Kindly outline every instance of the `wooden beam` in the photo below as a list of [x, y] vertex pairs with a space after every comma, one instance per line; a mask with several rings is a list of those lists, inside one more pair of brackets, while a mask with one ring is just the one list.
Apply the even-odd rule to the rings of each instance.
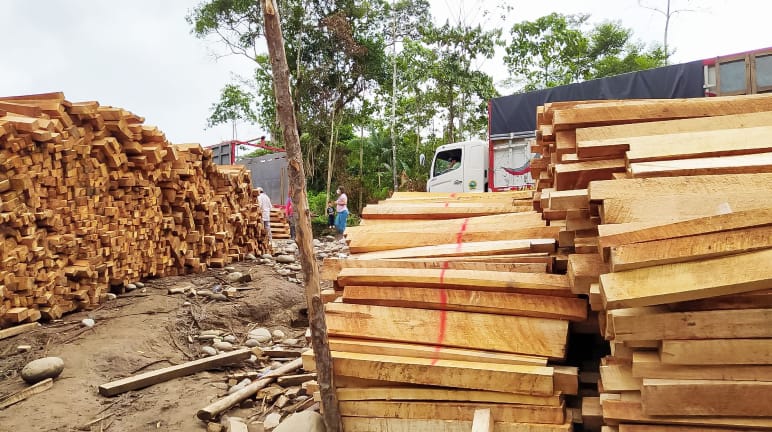
[[4, 409], [14, 404], [25, 400], [31, 396], [41, 393], [53, 387], [53, 378], [47, 378], [31, 386], [11, 394], [1, 399], [0, 400], [0, 410]]
[[[332, 351], [334, 375], [365, 379], [374, 379], [396, 383], [403, 383], [456, 388], [526, 394], [540, 396], [550, 396], [554, 395], [553, 368], [540, 366], [495, 364], [480, 364], [472, 362], [389, 356]], [[304, 370], [315, 370], [316, 366], [312, 353], [308, 351], [303, 354]]]
[[662, 178], [613, 180], [593, 182], [588, 188], [590, 202], [599, 202], [612, 199], [631, 200], [665, 194], [678, 196], [683, 195], [703, 195], [733, 193], [742, 190], [760, 193], [764, 191], [767, 184], [772, 181], [772, 173], [760, 173], [756, 174], [741, 174], [729, 175]]
[[556, 191], [550, 192], [548, 196], [548, 208], [555, 210], [584, 209], [589, 207], [589, 201], [587, 189], [580, 189], [576, 190]]
[[[455, 420], [417, 419], [359, 417], [343, 417], [343, 424], [347, 432], [370, 432], [377, 431], [400, 432], [432, 431], [451, 432], [469, 432], [472, 427], [472, 421]], [[568, 432], [573, 429], [570, 422], [561, 425], [524, 423], [520, 422], [494, 422], [494, 432]]]
[[591, 284], [598, 283], [600, 274], [608, 272], [608, 265], [603, 262], [602, 257], [598, 254], [569, 254], [568, 261], [567, 273], [572, 292], [576, 294], [589, 294]]
[[383, 400], [406, 401], [424, 401], [428, 400], [435, 401], [476, 402], [491, 403], [505, 403], [529, 405], [560, 406], [562, 402], [561, 395], [546, 396], [475, 390], [408, 386], [406, 387], [369, 387], [357, 388], [353, 387], [339, 388], [337, 390], [339, 400]]
[[556, 190], [561, 191], [587, 188], [591, 181], [608, 180], [612, 179], [612, 173], [625, 172], [626, 164], [624, 159], [613, 159], [611, 160], [604, 160], [588, 161], [556, 165], [554, 176]]
[[350, 259], [326, 258], [321, 268], [321, 279], [326, 280], [336, 280], [342, 268], [400, 268], [423, 269], [440, 269], [445, 268], [449, 270], [503, 271], [510, 272], [539, 273], [547, 273], [547, 261], [539, 263], [504, 263], [482, 262], [450, 261], [445, 262], [436, 260], [426, 261], [421, 261], [406, 259], [382, 260]]
[[[495, 225], [506, 225], [508, 229], [543, 227], [544, 223], [540, 214], [534, 211], [526, 212], [455, 219], [405, 222], [401, 220], [394, 224], [371, 223], [375, 221], [368, 221], [363, 225], [347, 228], [345, 235], [349, 238], [353, 238], [360, 234], [376, 232], [388, 232], [395, 230], [402, 232], [459, 232], [463, 228], [465, 232], [481, 232], [490, 231]], [[480, 195], [497, 195], [495, 194], [476, 194]]]
[[644, 379], [641, 393], [642, 399], [643, 411], [648, 415], [697, 416], [734, 416], [757, 417], [772, 417], [772, 382], [712, 380], [676, 380]]
[[772, 280], [772, 268], [767, 265], [772, 259], [772, 249], [693, 262], [679, 263], [606, 274], [600, 276], [601, 292], [605, 309], [646, 306], [698, 299], [753, 291], [768, 288]]
[[666, 364], [699, 365], [761, 365], [772, 364], [772, 339], [707, 339], [705, 340], [663, 340], [660, 350], [660, 360]]
[[24, 333], [32, 330], [39, 327], [40, 323], [34, 322], [30, 323], [23, 324], [0, 330], [0, 340], [4, 339]]
[[362, 218], [367, 219], [408, 219], [423, 220], [459, 218], [523, 212], [529, 212], [534, 209], [530, 206], [514, 206], [510, 204], [504, 205], [452, 202], [448, 203], [407, 204], [399, 206], [367, 205], [362, 212]]
[[459, 257], [466, 257], [486, 255], [518, 254], [536, 252], [553, 252], [555, 248], [555, 239], [521, 239], [519, 240], [505, 240], [462, 243], [460, 247], [458, 243], [453, 243], [436, 245], [366, 253], [357, 255], [357, 259], [389, 259], [412, 258]]
[[643, 178], [727, 174], [760, 173], [772, 173], [772, 153], [764, 153], [709, 157], [689, 159], [665, 160], [660, 160], [652, 162], [634, 162], [628, 164], [628, 173], [631, 178]]
[[483, 409], [476, 409], [474, 412], [472, 426], [472, 432], [494, 432], [494, 422], [492, 418], [491, 412], [489, 408]]
[[746, 430], [728, 429], [721, 427], [714, 427], [698, 426], [692, 427], [676, 425], [653, 425], [639, 424], [641, 425], [633, 424], [620, 424], [619, 427], [618, 432], [721, 432], [748, 431]]
[[605, 400], [602, 406], [604, 419], [607, 425], [616, 425], [623, 423], [645, 423], [659, 425], [677, 425], [717, 427], [755, 429], [768, 430], [772, 429], [772, 419], [766, 418], [738, 417], [723, 417], [713, 416], [697, 417], [675, 416], [651, 416], [644, 413], [640, 402], [636, 401], [614, 400]]
[[612, 273], [621, 271], [666, 264], [700, 260], [763, 249], [772, 248], [772, 225], [699, 235], [617, 246], [610, 249], [610, 266]]
[[367, 354], [393, 356], [451, 360], [466, 361], [482, 363], [492, 363], [520, 365], [547, 366], [547, 357], [526, 356], [515, 354], [434, 346], [403, 343], [377, 341], [357, 339], [346, 339], [331, 337], [329, 341], [331, 350]]
[[[567, 321], [538, 318], [507, 316], [449, 311], [445, 312], [429, 310], [330, 303], [326, 305], [329, 335], [333, 336], [350, 337], [477, 349], [559, 358], [564, 357], [568, 326]], [[486, 337], [482, 338], [474, 336], [479, 329], [485, 329]]]
[[658, 352], [644, 351], [634, 351], [633, 356], [633, 367], [632, 372], [634, 377], [641, 378], [676, 379], [688, 380], [705, 379], [718, 380], [763, 381], [768, 382], [772, 381], [772, 365], [680, 365], [661, 363]]
[[672, 311], [687, 312], [710, 310], [745, 309], [772, 308], [772, 290], [762, 290], [744, 293], [722, 296], [690, 301], [674, 303], [670, 303], [669, 307]]
[[418, 419], [460, 420], [472, 421], [476, 409], [490, 409], [494, 422], [516, 422], [554, 424], [564, 424], [564, 418], [563, 407], [548, 407], [525, 405], [497, 404], [464, 403], [454, 402], [412, 402], [368, 401], [345, 401], [340, 403], [342, 416], [349, 416], [385, 418]]
[[243, 361], [249, 358], [252, 353], [250, 349], [245, 348], [238, 350], [196, 360], [173, 366], [152, 371], [110, 382], [99, 386], [99, 393], [103, 396], [114, 396], [132, 390], [136, 390], [173, 379], [210, 369]]
[[349, 268], [341, 271], [338, 278], [338, 285], [343, 286], [358, 285], [431, 287], [453, 289], [473, 289], [482, 291], [513, 292], [542, 295], [573, 296], [566, 276], [550, 274], [518, 273], [459, 270], [409, 269], [386, 268], [368, 269]]
[[627, 364], [609, 364], [609, 365], [600, 365], [600, 372], [603, 390], [609, 392], [638, 391], [640, 390], [641, 380], [632, 376], [632, 367]]
[[614, 341], [639, 340], [664, 340], [738, 338], [772, 338], [772, 309], [743, 309], [741, 310], [729, 310], [707, 311], [672, 313], [658, 313], [631, 315], [613, 315]]
[[693, 194], [675, 195], [664, 191], [660, 194], [629, 199], [613, 199], [604, 201], [601, 211], [601, 223], [608, 224], [635, 222], [654, 222], [659, 221], [660, 223], [675, 222], [699, 218], [735, 211], [760, 210], [772, 207], [772, 197], [768, 197], [758, 191], [744, 190], [738, 190], [728, 194], [724, 192], [707, 193], [703, 195]]
[[344, 290], [343, 301], [347, 303], [439, 310], [488, 313], [506, 315], [562, 319], [573, 321], [583, 321], [587, 316], [587, 303], [585, 299], [576, 298], [468, 290], [445, 290], [445, 296], [438, 295], [437, 288], [370, 286], [346, 286]]

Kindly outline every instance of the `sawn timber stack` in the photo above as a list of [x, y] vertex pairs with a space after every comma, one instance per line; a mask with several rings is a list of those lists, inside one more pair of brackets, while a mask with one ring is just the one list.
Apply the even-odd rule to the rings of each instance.
[[96, 306], [111, 288], [118, 289], [141, 278], [199, 272], [210, 266], [221, 267], [250, 253], [260, 254], [269, 248], [248, 173], [242, 166], [215, 166], [210, 151], [197, 144], [171, 144], [157, 127], [143, 124], [142, 118], [123, 109], [103, 106], [96, 102], [70, 103], [61, 93], [0, 98], [0, 300], [0, 327], [20, 322], [59, 318], [64, 312]]
[[[564, 365], [570, 323], [586, 320], [588, 302], [572, 294], [566, 275], [553, 274], [555, 245], [559, 229], [547, 227], [537, 212], [522, 210], [532, 198], [531, 191], [494, 194], [438, 194], [396, 193], [392, 198], [365, 209], [363, 225], [346, 230], [351, 250], [357, 253], [348, 259], [326, 259], [321, 277], [334, 281], [335, 290], [325, 291], [326, 315], [336, 385], [345, 431], [410, 430], [471, 430], [475, 409], [490, 409], [498, 431], [571, 431], [571, 418], [566, 414], [565, 397], [577, 394], [577, 368]], [[316, 366], [310, 353], [304, 355], [306, 369]]]
[[772, 202], [768, 144], [772, 139], [772, 94], [687, 101], [656, 101], [576, 103], [553, 104], [540, 109], [541, 134], [535, 148], [545, 156], [534, 204], [554, 226], [560, 226], [559, 246], [568, 252], [568, 273], [573, 292], [588, 295], [593, 312], [598, 314], [599, 331], [610, 342], [610, 355], [600, 360], [597, 395], [583, 398], [583, 418], [599, 429], [602, 421], [608, 431], [631, 432], [699, 430], [709, 431], [772, 430], [772, 266]]

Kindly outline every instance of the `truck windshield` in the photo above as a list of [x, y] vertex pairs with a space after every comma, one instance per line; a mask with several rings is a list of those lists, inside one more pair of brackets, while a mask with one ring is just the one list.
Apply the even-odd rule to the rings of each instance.
[[442, 151], [437, 154], [433, 168], [433, 176], [437, 176], [457, 169], [461, 166], [462, 148]]

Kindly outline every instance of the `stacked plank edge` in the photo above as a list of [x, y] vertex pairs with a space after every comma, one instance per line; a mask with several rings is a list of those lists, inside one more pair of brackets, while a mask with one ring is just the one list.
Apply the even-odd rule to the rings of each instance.
[[67, 101], [62, 93], [0, 98], [0, 300], [0, 327], [42, 319], [55, 319], [72, 310], [95, 307], [111, 289], [119, 289], [141, 278], [199, 272], [209, 267], [221, 267], [250, 253], [268, 252], [269, 245], [260, 218], [259, 206], [251, 186], [249, 173], [242, 166], [218, 166], [213, 163], [211, 151], [196, 144], [171, 144], [158, 128], [143, 124], [144, 119], [127, 111], [93, 102], [74, 103]]
[[271, 208], [270, 218], [271, 234], [273, 239], [290, 239], [290, 229], [289, 224], [287, 220], [285, 212], [280, 208]]
[[567, 271], [573, 292], [588, 296], [600, 333], [608, 340], [610, 354], [601, 359], [597, 370], [585, 371], [597, 377], [597, 394], [582, 399], [582, 417], [586, 430], [629, 432], [670, 431], [733, 431], [772, 430], [772, 266], [772, 176], [769, 161], [772, 139], [772, 94], [686, 100], [564, 102], [544, 105], [537, 113], [539, 129], [534, 150], [542, 155], [536, 164], [538, 182], [534, 205], [553, 226], [560, 226], [559, 248], [569, 250]]
[[[570, 322], [583, 322], [587, 315], [587, 301], [572, 294], [566, 275], [554, 274], [555, 248], [559, 228], [547, 227], [539, 214], [531, 209], [532, 191], [490, 194], [397, 193], [389, 199], [363, 209], [363, 225], [346, 230], [352, 256], [347, 259], [325, 259], [321, 278], [333, 281], [334, 288], [323, 292], [336, 389], [345, 431], [470, 431], [477, 410], [489, 409], [496, 431], [569, 431], [572, 427], [565, 400], [578, 392], [577, 368], [565, 365]], [[311, 370], [315, 367], [312, 354], [306, 353], [304, 368]]]

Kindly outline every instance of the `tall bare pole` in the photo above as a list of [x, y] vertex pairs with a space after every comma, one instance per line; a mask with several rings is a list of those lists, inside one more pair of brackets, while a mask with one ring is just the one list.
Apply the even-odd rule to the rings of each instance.
[[290, 85], [289, 72], [278, 11], [275, 0], [258, 0], [263, 2], [263, 8], [265, 35], [271, 63], [277, 111], [287, 154], [290, 185], [294, 205], [298, 212], [297, 234], [296, 238], [305, 282], [305, 288], [309, 314], [309, 323], [312, 335], [312, 343], [317, 369], [317, 378], [321, 394], [324, 420], [327, 432], [341, 432], [342, 427], [338, 402], [333, 383], [333, 371], [323, 307], [320, 296], [320, 281], [318, 268], [313, 251], [313, 237], [308, 206], [305, 176], [302, 155]]
[[393, 188], [394, 192], [397, 192], [398, 185], [397, 172], [397, 150], [395, 134], [396, 108], [396, 90], [397, 76], [396, 53], [396, 15], [394, 7], [394, 1], [392, 0], [391, 4], [392, 22], [392, 57], [393, 71], [392, 106], [390, 134], [392, 149], [392, 162]]

